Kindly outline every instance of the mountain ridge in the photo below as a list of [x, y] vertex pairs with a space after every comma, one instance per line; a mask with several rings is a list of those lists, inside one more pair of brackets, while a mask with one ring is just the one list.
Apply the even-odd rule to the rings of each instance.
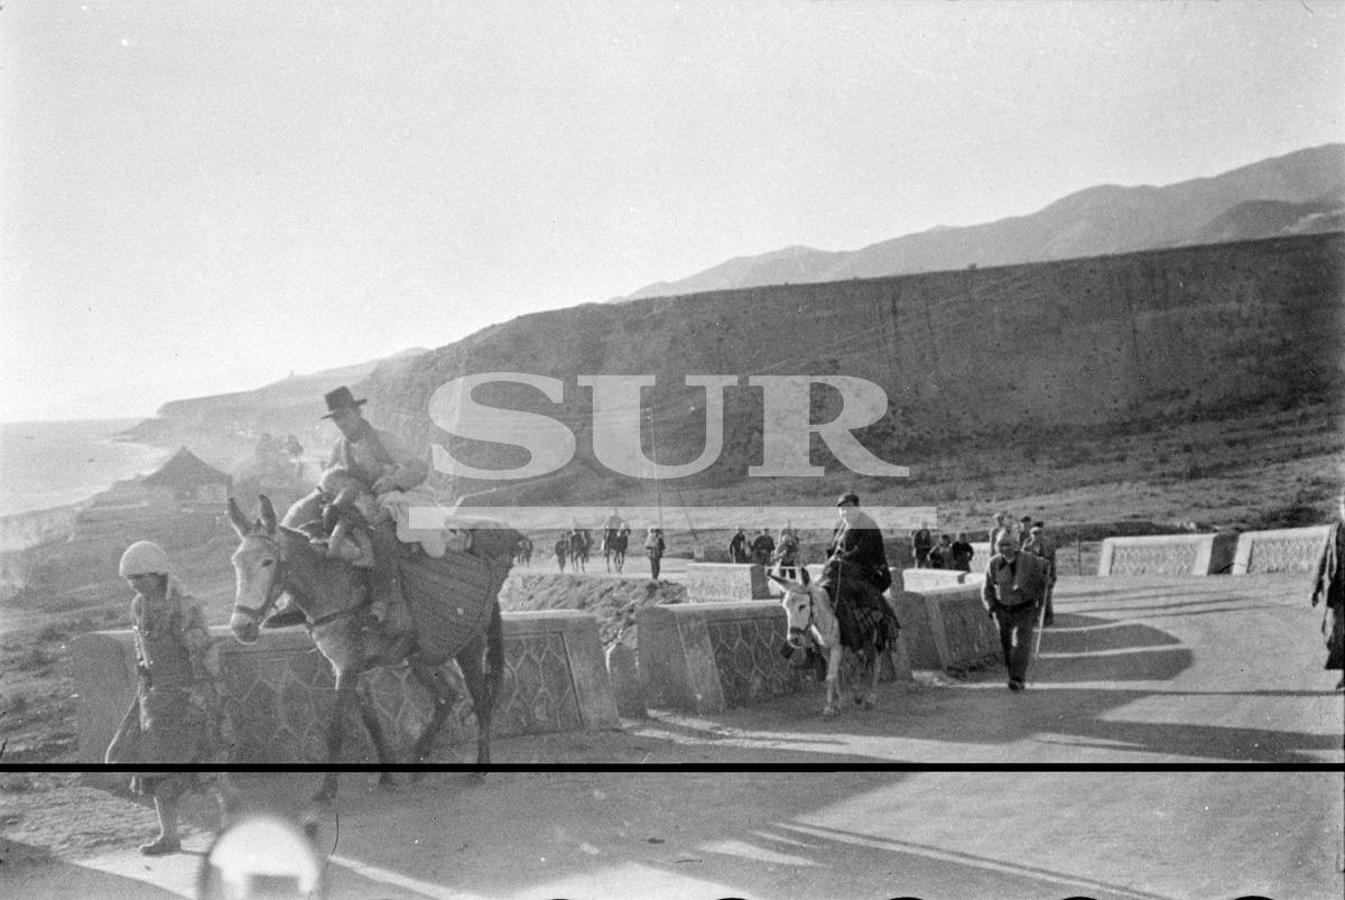
[[[613, 302], [774, 284], [835, 281], [999, 265], [1078, 258], [1180, 246], [1218, 242], [1222, 226], [1214, 224], [1242, 202], [1310, 203], [1331, 196], [1345, 184], [1345, 143], [1330, 143], [1247, 164], [1213, 176], [1205, 176], [1164, 186], [1099, 184], [1067, 195], [1031, 213], [968, 226], [939, 226], [877, 242], [852, 251], [824, 251], [794, 246], [753, 256], [740, 256], [684, 278], [647, 285]], [[1254, 220], [1244, 220], [1227, 240], [1267, 238], [1289, 233], [1267, 221], [1257, 230]], [[1345, 213], [1345, 203], [1338, 195], [1316, 230], [1342, 230], [1336, 224]]]

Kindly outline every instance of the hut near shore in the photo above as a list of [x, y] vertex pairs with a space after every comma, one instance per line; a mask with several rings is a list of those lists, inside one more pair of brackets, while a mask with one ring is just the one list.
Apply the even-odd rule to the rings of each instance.
[[141, 483], [143, 487], [168, 494], [179, 503], [225, 503], [232, 485], [231, 476], [209, 465], [193, 454], [184, 445], [157, 470], [143, 479]]

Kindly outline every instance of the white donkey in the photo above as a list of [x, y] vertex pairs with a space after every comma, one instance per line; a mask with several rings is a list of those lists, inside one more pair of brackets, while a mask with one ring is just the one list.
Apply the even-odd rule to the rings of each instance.
[[[867, 624], [860, 629], [859, 647], [843, 646], [840, 622], [833, 607], [828, 585], [815, 582], [806, 585], [769, 573], [770, 578], [785, 589], [781, 603], [787, 616], [789, 646], [796, 649], [811, 645], [826, 661], [824, 717], [835, 716], [840, 710], [840, 672], [844, 651], [851, 650], [859, 662], [858, 678], [853, 697], [855, 705], [869, 710], [875, 705], [878, 676], [878, 654], [886, 644], [886, 636], [881, 622]], [[867, 690], [861, 690], [861, 685], [866, 678]]]

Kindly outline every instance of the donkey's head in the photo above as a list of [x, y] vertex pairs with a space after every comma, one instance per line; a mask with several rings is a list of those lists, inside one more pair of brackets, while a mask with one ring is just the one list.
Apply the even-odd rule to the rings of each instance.
[[237, 640], [245, 645], [257, 642], [261, 622], [273, 607], [282, 589], [281, 580], [278, 575], [281, 564], [280, 544], [277, 539], [277, 520], [271, 501], [263, 495], [260, 499], [260, 515], [250, 522], [232, 497], [228, 500], [228, 514], [232, 525], [242, 541], [231, 557], [236, 577], [235, 601], [229, 625]]

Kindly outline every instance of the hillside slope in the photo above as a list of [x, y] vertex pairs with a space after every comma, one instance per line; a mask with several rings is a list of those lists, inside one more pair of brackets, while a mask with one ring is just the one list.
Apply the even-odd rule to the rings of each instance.
[[[660, 462], [682, 463], [699, 457], [705, 441], [704, 391], [684, 388], [687, 373], [739, 375], [739, 386], [726, 391], [725, 452], [710, 470], [677, 483], [679, 488], [746, 486], [748, 465], [761, 462], [761, 392], [745, 383], [754, 374], [853, 375], [881, 385], [890, 400], [886, 418], [860, 433], [866, 447], [890, 463], [909, 464], [967, 441], [997, 440], [1028, 432], [1046, 443], [1069, 431], [1128, 431], [1148, 422], [1218, 420], [1262, 404], [1288, 408], [1341, 398], [1344, 234], [1330, 234], [881, 279], [781, 286], [573, 308], [521, 317], [409, 361], [400, 372], [378, 371], [360, 387], [374, 399], [375, 415], [404, 432], [423, 450], [448, 438], [425, 414], [437, 388], [464, 374], [525, 371], [564, 382], [564, 400], [556, 405], [532, 388], [503, 386], [476, 396], [481, 403], [553, 416], [574, 430], [579, 450], [570, 466], [508, 497], [542, 502], [611, 496], [640, 488], [639, 481], [615, 475], [595, 461], [591, 447], [589, 390], [576, 383], [585, 374], [658, 376], [642, 411], [606, 411], [650, 419]], [[446, 444], [464, 463], [495, 468], [522, 466], [529, 457], [519, 446], [454, 439]], [[821, 484], [850, 483], [853, 477], [820, 447], [813, 460], [830, 466]], [[814, 397], [813, 421], [828, 421], [838, 410], [838, 395], [824, 390]], [[453, 485], [455, 495], [500, 486], [479, 482]]]

